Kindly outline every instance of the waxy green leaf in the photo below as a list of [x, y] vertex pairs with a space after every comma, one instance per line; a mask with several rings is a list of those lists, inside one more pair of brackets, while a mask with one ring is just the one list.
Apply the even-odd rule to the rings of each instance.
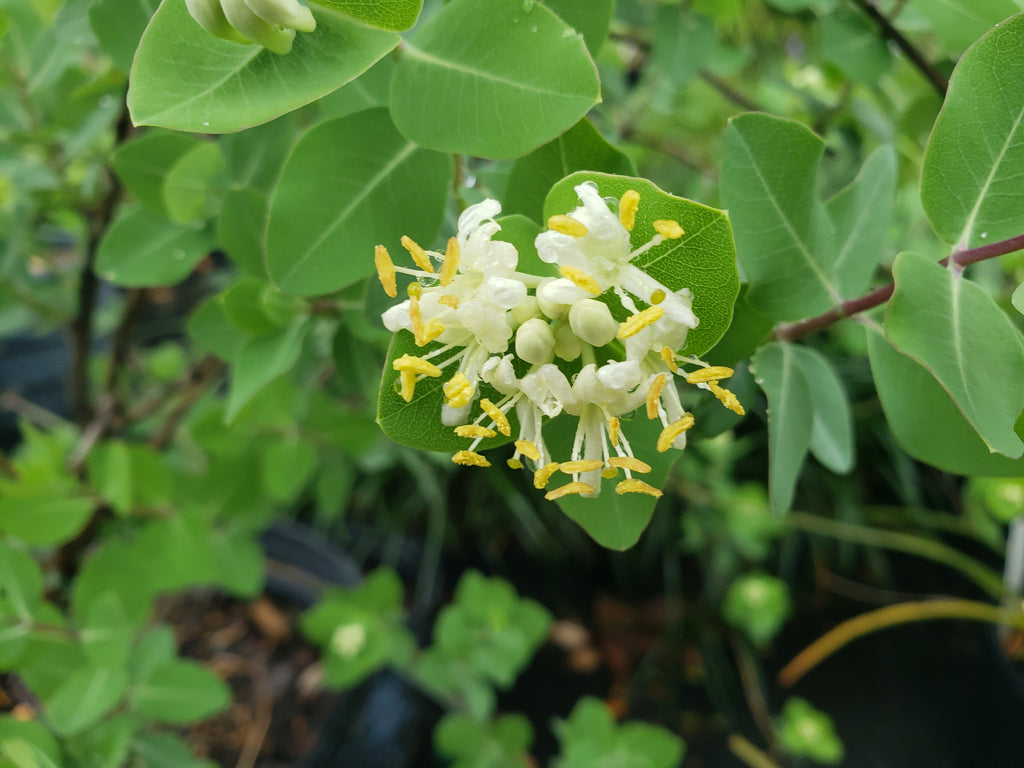
[[[975, 476], [1019, 476], [1024, 474], [1024, 459], [1012, 459], [990, 451], [933, 375], [921, 364], [896, 350], [881, 334], [872, 332], [868, 334], [868, 348], [871, 368], [877, 391], [889, 426], [898, 443], [911, 457], [951, 473]], [[1017, 434], [1024, 435], [1024, 419], [1018, 421]]]
[[699, 326], [689, 332], [682, 354], [700, 355], [712, 348], [729, 326], [739, 287], [730, 219], [725, 212], [665, 192], [648, 180], [600, 173], [579, 172], [567, 177], [553, 187], [545, 200], [544, 219], [556, 214], [567, 214], [580, 205], [574, 187], [586, 181], [594, 182], [603, 196], [617, 198], [632, 188], [640, 194], [640, 203], [631, 237], [631, 246], [635, 249], [645, 244], [655, 233], [652, 225], [655, 220], [677, 220], [686, 233], [679, 239], [667, 240], [630, 262], [675, 292], [685, 287], [693, 291], [693, 310], [699, 321]]
[[792, 344], [773, 342], [762, 347], [752, 358], [752, 371], [758, 384], [764, 391], [768, 399], [769, 461], [769, 491], [771, 511], [776, 515], [784, 515], [791, 507], [797, 481], [810, 444], [814, 421], [811, 406], [811, 392]]
[[934, 33], [944, 45], [956, 51], [964, 50], [996, 24], [1009, 16], [1019, 12], [1020, 8], [1013, 0], [911, 0], [911, 6], [931, 23]]
[[921, 362], [933, 373], [990, 450], [1015, 458], [1024, 454], [1024, 443], [1014, 431], [1014, 425], [1024, 409], [1024, 340], [1005, 314], [979, 286], [965, 279], [961, 274], [919, 255], [904, 252], [895, 261], [893, 272], [897, 288], [886, 310], [885, 334], [897, 349]]
[[129, 72], [140, 38], [150, 19], [159, 6], [159, 0], [95, 0], [89, 8], [89, 22], [104, 51], [111, 57], [118, 69], [125, 73]]
[[127, 106], [136, 125], [158, 125], [179, 130], [203, 133], [228, 133], [261, 124], [319, 98], [358, 76], [397, 45], [401, 38], [393, 32], [374, 29], [337, 11], [320, 6], [311, 7], [318, 24], [314, 33], [297, 33], [291, 53], [279, 56], [257, 45], [242, 45], [212, 37], [190, 17], [183, 0], [164, 0], [144, 33], [131, 70]]
[[1024, 189], [1019, 181], [1024, 174], [1024, 90], [1019, 86], [1024, 78], [1024, 15], [1018, 15], [993, 29], [964, 54], [954, 71], [944, 105], [935, 124], [925, 155], [922, 170], [921, 197], [925, 211], [933, 227], [942, 239], [960, 249], [973, 247], [1009, 238], [1024, 232]]
[[320, 123], [304, 134], [287, 160], [270, 201], [266, 245], [267, 266], [271, 277], [282, 291], [303, 295], [333, 292], [374, 272], [374, 246], [381, 243], [397, 251], [402, 234], [428, 245], [440, 229], [452, 173], [451, 158], [415, 145], [398, 134], [384, 109], [379, 108]]
[[100, 277], [121, 286], [136, 287], [171, 285], [181, 282], [212, 249], [213, 239], [206, 231], [177, 225], [164, 217], [142, 208], [133, 208], [121, 215], [107, 231], [98, 249], [95, 270]]
[[545, 197], [555, 183], [576, 171], [593, 171], [613, 174], [634, 175], [636, 171], [633, 162], [625, 155], [607, 142], [588, 120], [584, 119], [560, 136], [516, 161], [510, 174], [503, 202], [503, 214], [520, 213], [541, 223]]
[[251, 337], [238, 348], [232, 360], [231, 387], [225, 412], [225, 422], [230, 423], [253, 397], [268, 384], [291, 369], [299, 359], [305, 337], [310, 327], [309, 318], [299, 316], [288, 326], [269, 334]]
[[852, 415], [848, 396], [841, 380], [832, 365], [824, 355], [809, 347], [795, 345], [790, 348], [808, 386], [813, 417], [809, 449], [816, 459], [837, 474], [848, 474], [854, 466], [854, 449]]
[[365, 0], [309, 0], [317, 5], [335, 9], [369, 26], [392, 31], [403, 31], [411, 28], [416, 22], [422, 7], [422, 0]]
[[597, 70], [587, 51], [583, 38], [541, 3], [519, 0], [452, 0], [406, 42], [392, 80], [391, 107], [396, 126], [409, 140], [430, 149], [497, 159], [519, 156], [559, 135], [580, 120], [600, 98]]
[[140, 204], [155, 212], [166, 213], [163, 194], [163, 183], [168, 172], [182, 156], [202, 143], [197, 137], [155, 129], [131, 139], [119, 146], [112, 156], [111, 163], [119, 179]]
[[826, 211], [816, 194], [817, 174], [824, 147], [823, 141], [802, 124], [757, 113], [750, 113], [731, 119], [725, 133], [722, 152], [721, 187], [722, 201], [730, 213], [739, 257], [751, 286], [747, 298], [752, 307], [775, 320], [793, 320], [823, 312], [834, 304], [839, 292], [832, 277], [834, 237]]

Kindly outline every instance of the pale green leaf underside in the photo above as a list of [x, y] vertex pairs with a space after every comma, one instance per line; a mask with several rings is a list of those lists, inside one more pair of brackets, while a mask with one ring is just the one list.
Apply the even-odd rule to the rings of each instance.
[[893, 271], [897, 288], [886, 310], [886, 335], [897, 349], [922, 363], [933, 373], [990, 450], [1016, 459], [1024, 453], [1024, 444], [1014, 431], [1014, 425], [1024, 409], [1024, 340], [1009, 319], [980, 287], [933, 261], [913, 253], [903, 253], [896, 259]]
[[944, 105], [937, 120], [925, 154], [922, 172], [921, 196], [925, 211], [934, 229], [943, 240], [960, 248], [969, 248], [1019, 235], [1024, 228], [1024, 126], [1024, 15], [1018, 15], [992, 30], [965, 53], [954, 72]]
[[[976, 476], [1018, 476], [1024, 473], [1024, 459], [1011, 459], [990, 451], [933, 375], [915, 360], [898, 352], [881, 334], [872, 332], [868, 336], [868, 348], [873, 378], [889, 426], [898, 443], [911, 457], [951, 473]], [[1018, 422], [1017, 435], [1024, 433], [1024, 420]]]
[[1013, 305], [1020, 313], [1024, 314], [1024, 283], [1015, 289], [1011, 300]]
[[442, 222], [452, 171], [451, 158], [410, 143], [396, 131], [385, 108], [376, 108], [315, 125], [299, 141], [286, 162], [271, 199], [266, 244], [266, 260], [270, 276], [282, 291], [302, 295], [330, 293], [371, 274], [374, 269], [374, 246], [381, 243], [398, 252], [402, 234], [424, 244], [431, 244]]
[[794, 347], [790, 344], [773, 342], [762, 347], [752, 358], [752, 369], [756, 381], [766, 394], [768, 401], [769, 459], [769, 491], [771, 510], [777, 516], [787, 512], [792, 504], [796, 483], [810, 444], [813, 427], [811, 392], [797, 359]]
[[165, 0], [144, 33], [132, 67], [127, 104], [136, 125], [159, 125], [178, 130], [206, 133], [233, 132], [265, 122], [319, 98], [358, 76], [397, 45], [401, 38], [392, 32], [370, 28], [328, 8], [313, 6], [318, 28], [312, 33], [297, 33], [291, 53], [279, 56], [257, 45], [242, 45], [212, 37], [190, 17], [183, 0]]
[[794, 320], [821, 312], [831, 307], [838, 292], [831, 275], [834, 255], [833, 232], [825, 210], [816, 193], [817, 174], [824, 147], [823, 141], [802, 124], [757, 113], [748, 113], [730, 120], [723, 142], [721, 180], [722, 201], [730, 213], [739, 257], [751, 286], [748, 300], [754, 308], [776, 320]]
[[729, 326], [739, 286], [730, 221], [725, 212], [667, 193], [648, 180], [600, 173], [578, 172], [564, 179], [552, 188], [545, 201], [544, 220], [555, 214], [567, 214], [580, 204], [573, 187], [588, 180], [594, 182], [603, 196], [617, 198], [630, 189], [637, 191], [641, 198], [631, 239], [633, 249], [643, 245], [654, 235], [653, 222], [660, 219], [677, 220], [686, 232], [679, 240], [668, 240], [634, 260], [633, 265], [646, 272], [673, 291], [688, 287], [693, 293], [693, 310], [699, 321], [699, 326], [689, 332], [682, 354], [700, 355], [712, 348]]
[[826, 357], [810, 347], [794, 345], [790, 348], [808, 386], [813, 417], [809, 449], [816, 459], [837, 474], [847, 474], [854, 466], [853, 422], [848, 395], [838, 375]]
[[573, 126], [600, 98], [596, 68], [587, 51], [582, 38], [543, 5], [521, 0], [455, 0], [444, 7], [406, 43], [392, 80], [391, 107], [396, 126], [411, 141], [432, 149], [498, 159], [520, 156]]

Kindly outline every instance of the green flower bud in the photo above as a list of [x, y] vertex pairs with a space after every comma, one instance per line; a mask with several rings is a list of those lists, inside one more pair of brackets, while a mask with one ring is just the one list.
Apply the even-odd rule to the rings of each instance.
[[271, 25], [283, 28], [289, 28], [305, 32], [313, 32], [316, 27], [316, 21], [309, 8], [303, 5], [297, 0], [244, 0], [252, 12]]
[[276, 54], [283, 55], [290, 52], [295, 35], [295, 29], [279, 29], [258, 16], [249, 7], [244, 0], [221, 0], [222, 7], [227, 20], [236, 30], [249, 39], [261, 45]]
[[540, 317], [541, 313], [538, 301], [535, 296], [528, 296], [510, 310], [510, 316], [513, 323], [518, 326], [533, 318]]
[[533, 365], [540, 365], [549, 361], [555, 345], [555, 338], [550, 327], [547, 322], [539, 318], [533, 318], [528, 320], [519, 327], [516, 333], [515, 340], [516, 353], [519, 358]]
[[582, 299], [574, 303], [568, 313], [569, 323], [574, 333], [582, 340], [596, 347], [600, 347], [612, 341], [617, 335], [620, 324], [613, 318], [607, 305], [594, 299]]

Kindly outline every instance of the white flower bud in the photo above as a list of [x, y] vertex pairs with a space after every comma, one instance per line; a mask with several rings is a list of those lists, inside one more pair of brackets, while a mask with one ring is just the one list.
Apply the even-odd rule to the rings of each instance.
[[544, 280], [537, 289], [536, 294], [541, 311], [551, 319], [558, 319], [564, 316], [570, 306], [579, 300], [588, 296], [587, 292], [566, 278]]
[[515, 340], [516, 353], [519, 358], [533, 365], [539, 365], [548, 362], [555, 346], [555, 339], [550, 327], [547, 322], [539, 318], [533, 318], [528, 320], [519, 327], [516, 333]]
[[569, 323], [574, 333], [582, 340], [596, 347], [600, 347], [612, 341], [616, 336], [619, 329], [619, 323], [613, 318], [607, 305], [594, 299], [583, 299], [574, 303], [569, 311]]
[[512, 320], [515, 325], [521, 325], [531, 318], [539, 317], [541, 313], [538, 300], [533, 296], [528, 296], [518, 304], [510, 309], [510, 315]]
[[579, 357], [582, 349], [580, 340], [567, 323], [559, 323], [554, 333], [555, 339], [555, 345], [554, 350], [556, 355], [560, 358], [567, 361], [573, 361]]

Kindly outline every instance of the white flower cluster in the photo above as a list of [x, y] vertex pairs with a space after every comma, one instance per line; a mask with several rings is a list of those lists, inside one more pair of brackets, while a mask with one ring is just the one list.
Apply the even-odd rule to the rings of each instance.
[[[510, 467], [521, 468], [525, 457], [532, 465], [535, 487], [545, 490], [556, 472], [571, 476], [570, 481], [546, 493], [548, 500], [568, 495], [598, 496], [602, 480], [624, 474], [615, 487], [616, 492], [661, 495], [661, 491], [635, 476], [649, 473], [652, 467], [635, 456], [619, 420], [639, 409], [663, 424], [656, 447], [659, 452], [683, 448], [695, 418], [683, 409], [674, 381], [676, 375], [715, 394], [727, 408], [744, 413], [735, 396], [718, 383], [733, 371], [676, 354], [697, 322], [688, 288], [673, 292], [631, 262], [663, 241], [684, 236], [678, 221], [653, 221], [654, 234], [647, 243], [633, 251], [630, 241], [641, 196], [630, 189], [619, 201], [603, 199], [592, 182], [574, 187], [582, 205], [565, 215], [552, 216], [535, 243], [540, 259], [557, 267], [561, 277], [544, 277], [517, 271], [518, 253], [512, 244], [494, 239], [500, 204], [492, 199], [467, 208], [459, 218], [457, 236], [450, 239], [445, 254], [425, 250], [406, 236], [401, 241], [418, 268], [396, 267], [384, 245], [376, 247], [375, 260], [380, 280], [389, 296], [397, 297], [396, 273], [414, 276], [406, 300], [384, 312], [383, 322], [391, 332], [410, 331], [419, 347], [432, 346], [421, 356], [404, 355], [393, 361], [402, 398], [411, 402], [418, 380], [445, 377], [442, 422], [471, 443], [452, 457], [458, 465], [491, 466], [476, 449], [485, 438], [512, 434], [511, 411], [519, 428]], [[545, 422], [564, 412], [579, 419], [569, 459], [554, 460], [541, 434]], [[616, 321], [608, 304], [600, 298], [619, 303], [629, 315], [624, 322]], [[480, 383], [487, 383], [501, 395], [494, 401], [480, 396]], [[687, 373], [682, 365], [697, 366]]]
[[296, 31], [311, 32], [316, 29], [316, 21], [308, 7], [296, 0], [185, 0], [188, 11], [197, 23], [214, 36], [243, 44], [256, 43], [277, 54], [286, 54], [290, 52]]

